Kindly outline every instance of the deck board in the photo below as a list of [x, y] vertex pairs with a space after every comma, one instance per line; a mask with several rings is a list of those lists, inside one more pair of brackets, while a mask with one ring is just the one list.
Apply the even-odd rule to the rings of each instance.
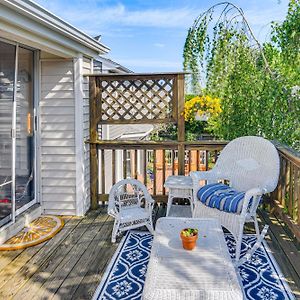
[[288, 234], [285, 230], [283, 225], [279, 219], [274, 215], [270, 215], [266, 212], [260, 212], [261, 219], [263, 219], [263, 222], [269, 225], [269, 234], [266, 240], [269, 247], [284, 276], [287, 280], [291, 288], [300, 299], [300, 249], [297, 249], [296, 245]]
[[[62, 299], [72, 299], [75, 292], [77, 288], [86, 274], [89, 269], [92, 265], [92, 260], [100, 249], [99, 242], [105, 237], [109, 236], [111, 227], [108, 216], [106, 214], [102, 214], [96, 221], [93, 225], [93, 228], [90, 229], [88, 242], [86, 242], [82, 239], [76, 250], [77, 252], [78, 259], [75, 264], [70, 261], [66, 263], [63, 269], [59, 267], [58, 271], [63, 271], [65, 275], [64, 279], [59, 286], [55, 292], [55, 294], [61, 296]], [[54, 284], [52, 293], [54, 291], [55, 286]], [[74, 256], [72, 256], [71, 260], [74, 260]], [[69, 270], [71, 265], [73, 269]]]
[[[84, 218], [71, 217], [66, 219], [65, 227], [52, 239], [42, 244], [23, 250], [4, 252], [0, 252], [0, 299], [56, 299], [90, 299], [98, 285], [112, 256], [117, 248], [119, 243], [111, 244], [111, 232], [114, 220], [106, 214], [106, 207], [95, 211], [89, 212]], [[270, 230], [267, 239], [268, 244], [284, 275], [288, 280], [291, 287], [296, 296], [300, 298], [300, 281], [299, 277], [300, 271], [300, 257], [299, 250], [287, 234], [281, 222], [275, 217], [265, 213], [260, 213], [260, 224], [270, 223]], [[166, 205], [160, 205], [155, 207], [153, 215], [155, 220], [165, 215]], [[254, 228], [248, 227], [247, 231], [252, 232]]]
[[108, 229], [110, 229], [105, 237], [101, 242], [101, 246], [100, 255], [96, 256], [93, 260], [92, 264], [75, 293], [73, 299], [91, 299], [97, 287], [100, 282], [104, 272], [114, 253], [117, 248], [117, 244], [112, 245], [110, 241], [111, 237], [111, 230], [112, 222]]
[[73, 268], [88, 248], [90, 243], [94, 238], [99, 230], [103, 225], [107, 219], [107, 216], [104, 214], [99, 214], [69, 252], [62, 260], [59, 265], [47, 279], [37, 294], [32, 299], [51, 299], [51, 295], [56, 294], [58, 289], [63, 283]]
[[83, 279], [96, 262], [94, 258], [98, 257], [98, 254], [102, 252], [102, 247], [104, 243], [103, 240], [109, 240], [111, 232], [112, 220], [110, 219], [106, 219], [106, 224], [102, 225], [100, 229], [83, 254], [62, 284], [56, 293], [56, 294], [61, 296], [64, 299], [72, 299], [74, 294], [79, 286]]
[[[26, 271], [19, 274], [19, 275], [23, 280], [22, 284], [16, 286], [8, 296], [17, 299], [30, 299], [37, 295], [44, 282], [46, 282], [50, 275], [60, 263], [70, 250], [76, 243], [78, 239], [87, 229], [88, 225], [92, 223], [96, 216], [96, 213], [92, 213], [89, 217], [80, 219], [75, 218], [66, 224], [68, 233], [65, 235], [63, 231], [59, 232], [51, 241], [56, 240], [51, 244], [45, 244], [41, 252], [26, 265], [24, 267], [30, 270], [28, 275]], [[4, 288], [3, 295], [6, 290]]]
[[[15, 297], [15, 299], [31, 299], [38, 294], [43, 285], [58, 266], [59, 267], [62, 261], [69, 253], [71, 249], [75, 246], [77, 242], [80, 238], [93, 222], [97, 215], [95, 211], [87, 217], [80, 220], [79, 219], [79, 223], [75, 222], [74, 228], [63, 240], [59, 239], [55, 245], [55, 248], [50, 255], [45, 254], [45, 257], [41, 255], [40, 259], [37, 259], [34, 266], [36, 270], [18, 291], [14, 290], [12, 295], [9, 297]], [[58, 233], [58, 239], [61, 233]], [[20, 275], [24, 277], [24, 273]]]

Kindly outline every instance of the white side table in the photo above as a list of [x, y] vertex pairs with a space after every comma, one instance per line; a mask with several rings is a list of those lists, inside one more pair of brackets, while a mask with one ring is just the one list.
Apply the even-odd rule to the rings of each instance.
[[180, 175], [182, 176], [169, 176], [166, 181], [164, 185], [165, 187], [169, 189], [167, 208], [166, 216], [168, 216], [170, 211], [171, 205], [172, 207], [173, 198], [181, 198], [188, 199], [190, 202], [191, 212], [193, 217], [194, 206], [193, 195], [193, 185], [192, 178], [189, 176], [184, 176]]

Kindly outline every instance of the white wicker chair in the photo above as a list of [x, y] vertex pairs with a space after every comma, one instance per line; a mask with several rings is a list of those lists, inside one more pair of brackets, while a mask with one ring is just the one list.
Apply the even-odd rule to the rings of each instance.
[[[256, 211], [262, 195], [273, 191], [277, 185], [279, 174], [279, 158], [277, 150], [272, 143], [260, 137], [250, 136], [244, 136], [236, 139], [230, 142], [221, 152], [216, 164], [212, 170], [203, 172], [197, 171], [190, 174], [193, 180], [193, 193], [195, 206], [194, 217], [213, 217], [219, 219], [222, 225], [232, 233], [236, 241], [236, 261], [239, 261], [241, 250], [241, 246], [244, 226], [245, 222], [254, 222], [258, 242], [245, 256], [249, 257], [259, 245], [267, 231], [267, 227], [260, 233], [257, 220]], [[240, 213], [231, 213], [207, 206], [197, 199], [197, 193], [201, 187], [198, 181], [206, 180], [207, 184], [216, 183], [224, 179], [229, 181], [231, 187], [240, 192], [245, 192], [242, 209]]]
[[112, 243], [115, 243], [117, 235], [121, 232], [143, 226], [147, 227], [149, 231], [153, 234], [154, 232], [152, 220], [152, 212], [154, 201], [144, 185], [140, 181], [133, 179], [124, 179], [115, 184], [111, 189], [109, 196], [108, 211], [109, 215], [115, 218], [112, 234]]

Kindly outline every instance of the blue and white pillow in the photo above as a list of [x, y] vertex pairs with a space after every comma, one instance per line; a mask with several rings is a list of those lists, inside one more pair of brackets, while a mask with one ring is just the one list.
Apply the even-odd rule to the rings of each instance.
[[200, 201], [207, 206], [231, 213], [241, 213], [243, 206], [244, 199], [245, 195], [245, 192], [240, 192], [233, 189], [227, 185], [219, 183], [212, 184], [208, 184], [199, 189], [197, 196]]

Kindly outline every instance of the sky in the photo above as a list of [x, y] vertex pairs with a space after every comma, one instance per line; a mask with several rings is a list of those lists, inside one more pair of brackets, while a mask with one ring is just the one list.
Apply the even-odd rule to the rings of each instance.
[[[132, 1], [127, 0], [34, 0], [39, 4], [64, 20], [81, 30], [92, 36], [101, 35], [101, 41], [112, 50], [106, 56], [136, 72], [158, 72], [181, 71], [183, 60], [182, 56], [183, 48], [188, 28], [192, 25], [195, 18], [210, 7], [220, 1], [204, 0], [151, 0], [136, 0]], [[256, 37], [262, 42], [267, 40], [270, 35], [270, 21], [283, 21], [287, 12], [288, 0], [237, 0], [232, 2], [242, 8]]]

